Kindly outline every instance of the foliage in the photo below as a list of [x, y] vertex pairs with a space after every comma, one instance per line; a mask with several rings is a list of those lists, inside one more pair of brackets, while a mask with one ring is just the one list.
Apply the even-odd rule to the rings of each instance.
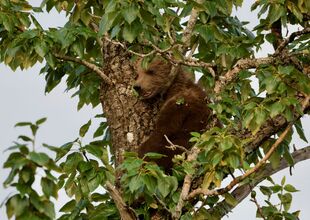
[[[175, 166], [169, 176], [154, 163], [144, 161], [133, 153], [126, 153], [124, 163], [114, 169], [114, 155], [111, 155], [107, 122], [103, 121], [93, 135], [94, 140], [86, 145], [81, 141], [91, 125], [91, 120], [81, 127], [78, 138], [61, 146], [42, 145], [55, 154], [55, 159], [50, 158], [50, 153], [37, 151], [36, 132], [45, 119], [41, 119], [34, 123], [28, 122], [21, 122], [15, 125], [31, 128], [32, 136], [21, 135], [9, 150], [13, 150], [3, 167], [11, 169], [10, 173], [3, 185], [16, 188], [16, 193], [6, 200], [7, 216], [19, 219], [55, 219], [54, 201], [58, 198], [59, 191], [64, 189], [70, 200], [58, 211], [65, 213], [58, 219], [120, 219], [118, 210], [110, 193], [105, 191], [107, 181], [116, 184], [115, 175], [120, 170], [124, 173], [120, 181], [124, 201], [131, 207], [135, 214], [150, 219], [154, 209], [169, 215], [175, 212], [181, 199], [182, 187], [185, 176], [190, 176], [200, 184], [196, 187], [205, 190], [217, 190], [227, 178], [237, 170], [246, 173], [259, 164], [281, 135], [284, 130], [278, 130], [278, 134], [264, 139], [258, 148], [248, 152], [246, 147], [258, 137], [267, 122], [282, 117], [296, 129], [291, 129], [267, 161], [276, 170], [283, 158], [291, 165], [295, 163], [290, 145], [293, 133], [297, 132], [300, 138], [307, 142], [300, 118], [304, 113], [301, 99], [310, 95], [309, 62], [309, 48], [310, 42], [309, 33], [300, 34], [297, 39], [291, 39], [280, 52], [278, 41], [284, 42], [277, 29], [286, 28], [290, 25], [298, 25], [300, 29], [309, 27], [310, 2], [303, 0], [278, 0], [274, 1], [258, 0], [252, 6], [252, 10], [258, 10], [259, 24], [251, 31], [246, 28], [246, 23], [232, 15], [233, 8], [242, 6], [243, 0], [195, 1], [160, 0], [142, 1], [121, 1], [69, 0], [63, 1], [43, 0], [40, 7], [33, 7], [25, 0], [0, 0], [0, 61], [14, 69], [27, 69], [38, 63], [44, 63], [41, 73], [46, 79], [46, 92], [52, 91], [62, 80], [66, 78], [67, 90], [78, 89], [74, 95], [79, 97], [78, 110], [85, 104], [99, 105], [100, 78], [92, 64], [102, 70], [106, 61], [102, 54], [103, 42], [108, 35], [110, 41], [118, 42], [135, 57], [142, 56], [146, 64], [157, 52], [174, 64], [184, 64], [191, 70], [202, 74], [199, 81], [216, 101], [209, 104], [222, 124], [221, 128], [215, 127], [201, 134], [193, 133], [190, 141], [200, 150], [196, 160], [188, 161], [185, 153], [174, 158]], [[291, 193], [296, 189], [283, 180], [281, 185], [260, 186], [261, 192], [268, 197], [266, 205], [258, 209], [258, 217], [278, 219], [297, 219], [299, 212], [290, 213]], [[229, 191], [209, 196], [197, 196], [199, 208], [191, 201], [185, 201], [181, 219], [218, 219], [222, 214], [221, 210], [216, 209], [223, 199], [232, 208], [239, 202]], [[55, 9], [66, 14], [68, 21], [63, 27], [43, 29], [36, 17], [37, 14], [49, 12]], [[255, 58], [255, 52], [265, 43], [273, 44], [275, 51], [272, 62], [259, 63], [254, 67], [242, 69], [238, 61], [247, 61]], [[234, 80], [223, 88], [220, 94], [213, 92], [217, 82], [225, 78], [226, 74], [237, 66], [241, 68]], [[188, 18], [195, 9], [198, 14], [188, 42], [184, 42], [185, 30], [188, 26]], [[258, 175], [253, 174], [240, 183], [247, 184], [257, 181]], [[273, 193], [278, 195], [280, 205], [276, 205], [269, 199]], [[184, 56], [182, 48], [188, 52], [192, 50], [192, 56]], [[164, 156], [150, 152], [149, 157], [159, 157]], [[211, 64], [212, 68], [206, 68], [200, 63]], [[258, 89], [252, 84], [256, 79], [258, 83]], [[42, 187], [37, 190], [37, 182]], [[253, 190], [252, 199], [256, 198]]]
[[[299, 213], [299, 211], [298, 211], [291, 213], [289, 211], [292, 201], [292, 193], [299, 191], [296, 188], [290, 184], [285, 184], [286, 179], [284, 175], [281, 181], [280, 185], [275, 183], [271, 178], [267, 178], [272, 184], [272, 186], [260, 186], [260, 190], [267, 198], [267, 200], [265, 200], [266, 206], [261, 207], [257, 204], [258, 208], [257, 213], [257, 217], [261, 218], [272, 219], [298, 219]], [[272, 203], [271, 200], [272, 195], [277, 195], [278, 199], [279, 199], [279, 203]], [[257, 202], [255, 198], [256, 196], [256, 192], [252, 190], [251, 196], [254, 202]]]

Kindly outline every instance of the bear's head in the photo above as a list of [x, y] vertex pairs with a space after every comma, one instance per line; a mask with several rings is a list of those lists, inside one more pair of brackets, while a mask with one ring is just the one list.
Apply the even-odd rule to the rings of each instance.
[[139, 61], [137, 65], [137, 75], [135, 83], [133, 87], [134, 89], [139, 95], [142, 99], [149, 99], [161, 94], [161, 95], [166, 92], [167, 88], [169, 79], [169, 75], [171, 68], [171, 64], [161, 59], [154, 59], [149, 65], [147, 69], [143, 69], [141, 66], [141, 62]]

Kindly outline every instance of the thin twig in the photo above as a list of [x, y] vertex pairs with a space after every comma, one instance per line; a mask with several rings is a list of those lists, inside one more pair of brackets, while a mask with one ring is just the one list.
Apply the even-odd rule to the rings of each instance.
[[260, 215], [264, 220], [268, 220], [267, 219], [263, 214], [262, 209], [257, 200], [255, 196], [253, 197], [251, 197], [253, 198], [249, 200], [251, 201], [255, 204]]
[[189, 150], [182, 146], [174, 144], [174, 142], [173, 144], [165, 134], [164, 136], [166, 140], [170, 145], [171, 146], [167, 146], [165, 147], [173, 150], [176, 150], [174, 149], [178, 148], [187, 153], [189, 153]]
[[103, 81], [109, 85], [112, 85], [112, 82], [108, 76], [96, 65], [87, 61], [74, 57], [69, 56], [65, 55], [57, 54], [58, 53], [53, 53], [54, 56], [59, 59], [63, 60], [70, 61], [81, 64], [85, 66], [93, 71], [99, 75], [103, 80]]
[[273, 55], [274, 56], [276, 56], [280, 54], [284, 49], [287, 45], [293, 41], [294, 41], [295, 38], [302, 35], [310, 33], [310, 27], [307, 27], [300, 31], [293, 32], [289, 37], [282, 41], [280, 45], [278, 47]]

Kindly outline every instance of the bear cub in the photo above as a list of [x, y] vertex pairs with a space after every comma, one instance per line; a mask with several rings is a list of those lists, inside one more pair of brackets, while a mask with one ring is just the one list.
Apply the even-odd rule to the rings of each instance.
[[206, 127], [212, 112], [207, 106], [205, 101], [206, 95], [202, 88], [193, 82], [189, 75], [184, 72], [182, 68], [179, 68], [176, 76], [173, 82], [169, 84], [169, 75], [171, 68], [171, 64], [163, 60], [164, 59], [155, 58], [146, 70], [142, 68], [139, 61], [137, 69], [137, 77], [133, 88], [138, 92], [141, 99], [146, 100], [159, 98], [163, 99], [163, 103], [160, 109], [154, 130], [149, 137], [139, 148], [138, 154], [141, 159], [147, 152], [154, 152], [162, 154], [167, 156], [156, 160], [151, 159], [168, 171], [172, 168], [173, 164], [172, 159], [175, 155], [184, 153], [181, 149], [177, 148], [174, 150], [166, 147], [170, 146], [164, 135], [166, 135], [171, 142], [176, 145], [182, 146], [188, 149], [191, 147], [189, 140], [191, 136], [189, 132], [202, 132]]

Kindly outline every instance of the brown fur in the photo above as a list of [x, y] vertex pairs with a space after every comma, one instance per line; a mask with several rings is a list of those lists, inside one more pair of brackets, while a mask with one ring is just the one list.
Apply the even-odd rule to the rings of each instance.
[[[158, 97], [163, 98], [164, 102], [160, 110], [154, 131], [146, 141], [139, 147], [139, 157], [143, 157], [147, 152], [154, 152], [166, 155], [168, 156], [154, 161], [159, 165], [163, 167], [167, 170], [171, 168], [173, 164], [171, 160], [177, 154], [181, 154], [182, 150], [178, 149], [174, 150], [167, 148], [169, 144], [164, 136], [165, 134], [173, 144], [183, 146], [186, 148], [190, 148], [189, 137], [190, 139], [190, 132], [202, 132], [206, 127], [212, 111], [207, 106], [204, 100], [206, 96], [205, 92], [186, 75], [181, 68], [179, 69], [176, 77], [169, 88], [167, 88], [168, 82], [168, 76], [170, 72], [171, 65], [162, 60], [154, 60], [149, 66], [147, 70], [142, 69], [138, 64], [138, 74], [134, 88], [138, 91], [141, 97], [146, 100]], [[180, 100], [184, 100], [179, 104]]]

